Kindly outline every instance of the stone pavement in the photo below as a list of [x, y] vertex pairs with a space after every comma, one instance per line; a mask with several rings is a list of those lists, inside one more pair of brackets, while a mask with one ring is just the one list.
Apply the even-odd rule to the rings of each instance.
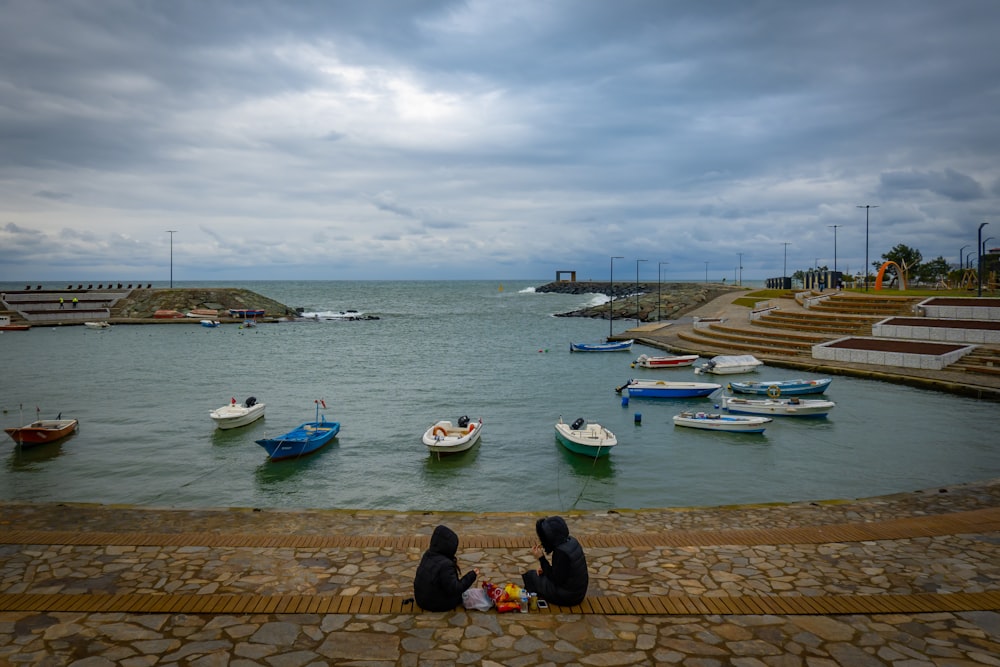
[[586, 550], [592, 582], [584, 605], [523, 614], [456, 610], [448, 613], [421, 612], [409, 600], [416, 565], [435, 525], [445, 522], [459, 533], [461, 567], [477, 566], [493, 582], [519, 581], [521, 573], [534, 565], [530, 552], [537, 513], [487, 514], [319, 510], [298, 511], [240, 509], [184, 510], [86, 505], [0, 504], [0, 665], [105, 665], [271, 665], [604, 665], [771, 666], [894, 665], [894, 667], [1000, 665], [1000, 479], [862, 500], [714, 508], [572, 512], [564, 516]]

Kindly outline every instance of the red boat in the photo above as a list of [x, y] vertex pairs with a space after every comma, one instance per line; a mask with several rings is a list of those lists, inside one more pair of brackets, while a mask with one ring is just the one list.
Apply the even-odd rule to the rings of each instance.
[[49, 443], [67, 437], [78, 429], [78, 419], [56, 419], [54, 420], [38, 420], [26, 426], [3, 429], [7, 434], [19, 444], [23, 446], [31, 446]]
[[672, 368], [690, 366], [698, 359], [698, 355], [668, 356], [649, 356], [642, 354], [632, 363], [632, 367], [638, 366], [646, 368]]

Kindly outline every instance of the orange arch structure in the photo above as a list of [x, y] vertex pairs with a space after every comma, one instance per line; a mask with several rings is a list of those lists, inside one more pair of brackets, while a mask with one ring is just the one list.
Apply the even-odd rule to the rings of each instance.
[[882, 284], [885, 271], [890, 265], [895, 267], [899, 281], [898, 290], [905, 290], [905, 279], [903, 271], [895, 261], [886, 261], [880, 268], [877, 274], [874, 289], [877, 291], [882, 289]]

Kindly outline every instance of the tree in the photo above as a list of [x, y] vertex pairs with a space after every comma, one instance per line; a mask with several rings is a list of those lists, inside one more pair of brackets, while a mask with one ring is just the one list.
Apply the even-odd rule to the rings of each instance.
[[950, 267], [948, 263], [941, 255], [933, 260], [920, 264], [915, 271], [914, 275], [917, 280], [928, 283], [935, 283], [949, 275]]
[[904, 244], [897, 244], [894, 248], [882, 255], [881, 261], [873, 262], [873, 266], [877, 272], [883, 263], [887, 261], [893, 261], [902, 269], [904, 281], [908, 282], [909, 275], [917, 270], [922, 260], [922, 255], [918, 249], [908, 247]]

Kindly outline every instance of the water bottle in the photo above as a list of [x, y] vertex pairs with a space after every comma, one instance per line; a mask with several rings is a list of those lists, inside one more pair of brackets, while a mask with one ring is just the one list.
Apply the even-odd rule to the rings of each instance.
[[519, 606], [519, 611], [522, 613], [528, 613], [528, 593], [526, 589], [522, 588], [520, 597]]

